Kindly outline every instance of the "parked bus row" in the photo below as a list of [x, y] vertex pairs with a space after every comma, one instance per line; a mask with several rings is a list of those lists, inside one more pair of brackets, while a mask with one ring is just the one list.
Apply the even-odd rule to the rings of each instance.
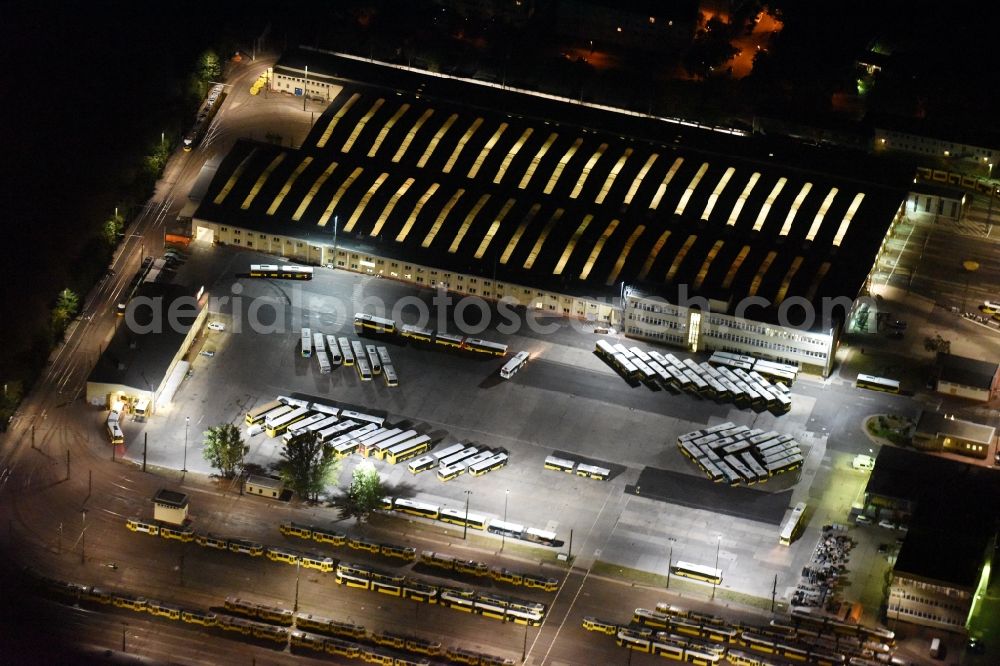
[[547, 531], [490, 518], [479, 514], [423, 502], [401, 498], [384, 498], [382, 509], [403, 512], [416, 516], [469, 528], [481, 530], [498, 535], [553, 547], [560, 545], [555, 532]]
[[336, 570], [337, 582], [348, 587], [354, 587], [431, 604], [435, 604], [504, 621], [533, 626], [539, 626], [544, 619], [547, 607], [544, 603], [511, 598], [492, 593], [477, 592], [471, 589], [436, 585], [422, 580], [411, 578], [395, 572], [387, 572], [364, 565], [340, 562]]
[[544, 469], [559, 471], [587, 478], [604, 481], [609, 479], [611, 474], [610, 469], [561, 458], [553, 455], [548, 455], [544, 461]]
[[690, 359], [681, 360], [672, 354], [662, 354], [654, 350], [645, 351], [636, 346], [628, 348], [621, 344], [612, 344], [606, 340], [598, 340], [594, 352], [627, 380], [641, 382], [651, 387], [661, 387], [677, 392], [684, 392], [721, 403], [731, 402], [741, 409], [751, 408], [757, 411], [769, 410], [776, 414], [788, 413], [792, 405], [788, 387], [781, 383], [774, 384], [758, 374], [753, 376], [738, 368], [732, 370], [724, 365], [717, 366], [707, 362], [698, 363]]
[[385, 417], [341, 408], [319, 402], [280, 396], [276, 399], [248, 411], [245, 418], [246, 424], [251, 428], [250, 434], [264, 430], [271, 437], [282, 436], [285, 444], [290, 443], [293, 439], [313, 432], [317, 433], [321, 442], [326, 443], [353, 427], [359, 428], [370, 426], [377, 428], [384, 424]]
[[469, 442], [464, 443], [454, 443], [409, 462], [408, 469], [412, 475], [437, 468], [437, 477], [439, 481], [446, 482], [459, 476], [467, 471], [471, 476], [481, 476], [506, 466], [509, 461], [509, 455], [504, 449], [493, 449]]
[[791, 436], [726, 422], [718, 425], [682, 434], [677, 439], [677, 445], [683, 454], [702, 469], [708, 478], [716, 482], [723, 482], [733, 485], [752, 485], [782, 473], [800, 468], [804, 460], [797, 442]]
[[398, 335], [411, 341], [421, 342], [473, 352], [499, 356], [505, 356], [507, 352], [507, 345], [476, 338], [450, 334], [446, 332], [427, 329], [412, 325], [397, 326], [394, 320], [379, 317], [363, 313], [355, 313], [354, 322], [356, 332], [360, 335]]
[[540, 589], [547, 592], [557, 591], [559, 583], [558, 579], [539, 575], [515, 572], [502, 567], [491, 567], [485, 563], [472, 560], [465, 560], [441, 553], [429, 551], [423, 551], [420, 558], [420, 563], [424, 565], [482, 578], [489, 578], [495, 581], [530, 588]]
[[722, 351], [714, 351], [709, 359], [709, 363], [717, 367], [727, 367], [733, 370], [740, 369], [747, 373], [754, 372], [769, 380], [782, 383], [790, 387], [797, 377], [799, 370], [797, 366], [755, 357]]
[[[285, 547], [268, 545], [244, 539], [197, 532], [186, 527], [168, 526], [161, 523], [143, 521], [137, 518], [126, 519], [126, 526], [130, 531], [186, 542], [193, 542], [203, 547], [229, 551], [254, 557], [265, 557], [269, 560], [318, 570], [325, 573], [333, 572], [336, 561], [325, 555], [289, 549]], [[302, 536], [296, 530], [308, 530], [309, 538], [319, 543], [328, 543], [336, 547], [345, 547], [389, 558], [395, 558], [410, 562], [416, 560], [416, 552], [414, 548], [385, 543], [380, 543], [334, 531], [302, 526], [292, 523], [283, 523], [279, 529], [285, 536]]]

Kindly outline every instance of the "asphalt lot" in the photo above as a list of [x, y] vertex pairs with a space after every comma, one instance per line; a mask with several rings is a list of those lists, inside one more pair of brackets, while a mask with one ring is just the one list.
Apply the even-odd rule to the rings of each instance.
[[[627, 384], [591, 352], [596, 336], [572, 322], [554, 318], [558, 330], [545, 334], [525, 330], [508, 336], [489, 329], [480, 336], [533, 352], [533, 360], [509, 382], [496, 376], [501, 359], [483, 359], [391, 340], [386, 341], [400, 377], [400, 387], [388, 388], [380, 380], [362, 383], [352, 368], [343, 367], [321, 376], [316, 361], [302, 358], [297, 349], [301, 327], [354, 338], [353, 313], [379, 302], [391, 305], [409, 296], [427, 304], [434, 294], [397, 282], [318, 268], [314, 280], [304, 284], [241, 280], [240, 302], [223, 304], [210, 319], [227, 323], [226, 332], [204, 331], [202, 346], [216, 351], [212, 359], [195, 355], [191, 373], [169, 410], [146, 424], [128, 424], [126, 435], [134, 442], [149, 433], [148, 462], [178, 469], [183, 455], [184, 417], [191, 416], [186, 467], [193, 472], [211, 472], [200, 453], [200, 431], [221, 422], [240, 423], [248, 407], [296, 392], [388, 411], [391, 420], [408, 420], [448, 433], [447, 439], [471, 440], [510, 451], [511, 463], [504, 469], [479, 478], [464, 477], [442, 484], [429, 472], [413, 477], [403, 467], [378, 462], [384, 481], [401, 493], [453, 507], [464, 506], [465, 490], [471, 490], [470, 510], [502, 518], [505, 493], [509, 489], [508, 520], [555, 531], [567, 542], [572, 529], [578, 566], [601, 562], [665, 575], [670, 544], [677, 559], [713, 564], [718, 533], [723, 535], [718, 558], [725, 577], [722, 588], [769, 599], [775, 573], [781, 588], [791, 586], [812, 545], [808, 531], [792, 549], [778, 547], [776, 526], [621, 494], [647, 466], [689, 475], [694, 483], [705, 478], [679, 452], [674, 441], [678, 434], [723, 421], [791, 433], [800, 441], [807, 461], [801, 475], [785, 474], [757, 488], [773, 492], [793, 489], [789, 506], [803, 499], [823, 505], [825, 493], [834, 491], [824, 479], [834, 456], [866, 451], [872, 446], [859, 427], [865, 415], [887, 411], [915, 413], [911, 400], [858, 391], [840, 379], [802, 378], [793, 389], [793, 411], [780, 417]], [[265, 258], [224, 248], [197, 247], [184, 270], [206, 277], [213, 295], [232, 294], [236, 274], [245, 264]], [[622, 466], [623, 472], [606, 484], [542, 469], [543, 458], [557, 450]], [[276, 459], [279, 444], [262, 434], [250, 439], [252, 461], [265, 466]], [[256, 332], [248, 324], [252, 310], [271, 331]], [[346, 460], [339, 481], [346, 484], [356, 460]], [[415, 321], [415, 309], [405, 310], [401, 321]], [[140, 451], [130, 446], [128, 455], [134, 459]]]

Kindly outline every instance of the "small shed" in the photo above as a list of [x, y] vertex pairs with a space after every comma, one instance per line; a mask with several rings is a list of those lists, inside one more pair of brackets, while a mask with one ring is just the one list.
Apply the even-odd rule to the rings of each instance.
[[984, 402], [990, 401], [1000, 387], [1000, 366], [996, 363], [942, 353], [937, 354], [937, 369], [938, 375], [936, 387], [937, 392]]
[[248, 494], [262, 496], [270, 498], [280, 498], [284, 489], [284, 484], [280, 479], [266, 476], [254, 475], [249, 475], [244, 484], [244, 492]]
[[160, 489], [153, 499], [155, 520], [176, 525], [182, 525], [186, 523], [188, 516], [189, 499], [187, 495], [180, 492], [164, 489]]

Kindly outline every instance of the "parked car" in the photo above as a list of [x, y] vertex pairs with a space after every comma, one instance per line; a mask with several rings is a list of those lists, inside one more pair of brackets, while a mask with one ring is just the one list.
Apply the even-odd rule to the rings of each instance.
[[208, 350], [204, 350], [198, 353], [201, 355], [210, 358], [214, 357], [215, 353], [216, 352]]
[[207, 326], [209, 330], [218, 331], [225, 331], [225, 325], [220, 322], [210, 322]]
[[892, 530], [896, 529], [896, 525], [888, 520], [884, 519], [879, 521], [878, 526], [883, 528]]

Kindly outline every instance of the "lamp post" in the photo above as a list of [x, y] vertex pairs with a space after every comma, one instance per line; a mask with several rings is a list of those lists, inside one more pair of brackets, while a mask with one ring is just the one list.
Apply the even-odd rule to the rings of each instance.
[[469, 500], [472, 490], [465, 490], [466, 497], [465, 510], [465, 518], [463, 526], [463, 540], [465, 540], [467, 536], [468, 521], [469, 511]]
[[712, 594], [711, 599], [714, 601], [718, 577], [718, 569], [719, 557], [721, 545], [721, 540], [722, 536], [720, 533], [717, 537], [717, 548], [715, 562], [716, 577], [713, 580]]
[[963, 261], [962, 266], [966, 275], [966, 282], [963, 294], [962, 309], [962, 313], [966, 312], [967, 298], [972, 274], [976, 272], [980, 267], [979, 262], [972, 260]]
[[308, 93], [307, 95], [308, 79], [308, 65], [306, 65], [305, 68], [304, 82], [303, 95], [303, 111], [307, 110], [306, 109], [306, 104]]
[[128, 624], [122, 621], [122, 652], [125, 653], [126, 651], [126, 633]]
[[81, 565], [85, 564], [85, 543], [86, 523], [85, 519], [86, 517], [87, 509], [83, 508], [81, 511], [82, 526], [81, 533]]
[[300, 578], [301, 558], [297, 558], [296, 563], [296, 582], [294, 602], [293, 608], [293, 612], [298, 612], [299, 590]]
[[670, 578], [672, 566], [672, 552], [675, 539], [676, 538], [670, 537], [668, 539], [670, 543], [669, 550], [667, 575], [666, 588], [669, 589], [670, 582]]
[[[506, 524], [507, 518], [507, 514], [509, 495], [509, 489], [505, 489], [505, 495], [504, 516], [503, 520]], [[501, 553], [503, 551], [505, 543], [505, 535], [506, 534], [502, 533]]]
[[334, 214], [334, 223], [333, 246], [333, 267], [336, 268], [337, 250], [338, 223], [338, 216]]
[[188, 415], [185, 419], [185, 433], [184, 444], [183, 465], [182, 470], [185, 474], [187, 471], [186, 467], [186, 463], [188, 440], [188, 433], [190, 417]]

